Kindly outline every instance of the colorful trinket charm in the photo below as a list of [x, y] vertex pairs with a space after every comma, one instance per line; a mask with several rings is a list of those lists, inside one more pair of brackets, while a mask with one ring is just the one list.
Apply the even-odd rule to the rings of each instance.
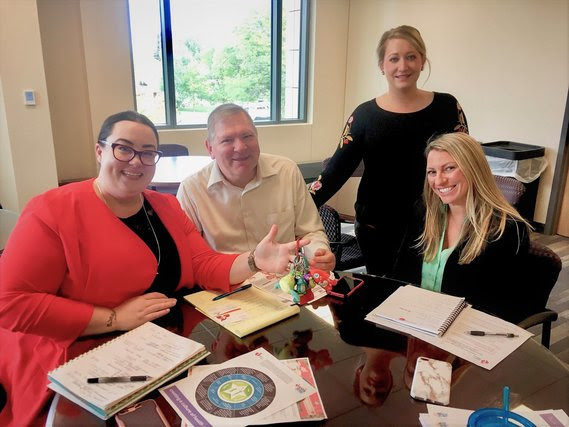
[[309, 271], [309, 264], [303, 250], [299, 248], [299, 242], [297, 239], [297, 247], [296, 254], [291, 266], [288, 274], [279, 280], [275, 286], [292, 295], [294, 303], [298, 304], [301, 296], [307, 293], [307, 291], [315, 286], [315, 282], [312, 277]]

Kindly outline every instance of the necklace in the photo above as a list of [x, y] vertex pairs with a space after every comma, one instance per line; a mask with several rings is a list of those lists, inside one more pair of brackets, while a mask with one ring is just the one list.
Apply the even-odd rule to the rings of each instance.
[[153, 226], [149, 218], [146, 210], [144, 204], [144, 200], [142, 194], [140, 196], [142, 200], [142, 207], [149, 225], [150, 227], [156, 242], [158, 251], [157, 268], [157, 275], [159, 274], [158, 270], [160, 265], [161, 259], [161, 250], [159, 242]]
[[[141, 193], [140, 197], [142, 204], [142, 208], [155, 240], [157, 247], [158, 256], [157, 259], [157, 275], [159, 274], [158, 269], [160, 265], [161, 261], [161, 249], [160, 244], [153, 226], [150, 220], [144, 205], [144, 199]], [[109, 206], [104, 195], [97, 182], [95, 179], [94, 183], [104, 204], [112, 211]]]

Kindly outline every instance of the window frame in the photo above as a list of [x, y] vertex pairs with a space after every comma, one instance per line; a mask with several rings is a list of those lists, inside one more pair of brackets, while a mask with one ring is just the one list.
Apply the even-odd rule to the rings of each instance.
[[[298, 118], [282, 118], [281, 106], [282, 84], [282, 0], [271, 0], [271, 44], [270, 97], [271, 115], [269, 120], [254, 121], [256, 126], [282, 124], [307, 123], [308, 80], [308, 64], [309, 44], [310, 0], [300, 0], [300, 24]], [[177, 119], [174, 71], [174, 61], [172, 35], [170, 0], [158, 0], [160, 12], [161, 42], [162, 56], [162, 71], [164, 83], [164, 107], [166, 124], [155, 125], [159, 129], [190, 129], [203, 128], [208, 124], [177, 124]], [[129, 19], [131, 66], [135, 110], [138, 111], [136, 92], [134, 62], [133, 53], [131, 24]]]

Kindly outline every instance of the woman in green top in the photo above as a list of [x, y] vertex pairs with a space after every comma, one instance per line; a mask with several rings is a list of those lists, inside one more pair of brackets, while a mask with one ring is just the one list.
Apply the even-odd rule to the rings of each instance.
[[427, 166], [423, 194], [423, 203], [418, 212], [418, 219], [409, 228], [394, 270], [394, 276], [431, 290], [464, 297], [476, 307], [513, 321], [523, 318], [523, 292], [519, 289], [521, 276], [529, 244], [529, 225], [506, 200], [496, 185], [481, 146], [476, 140], [463, 132], [441, 135], [429, 143], [426, 149]]

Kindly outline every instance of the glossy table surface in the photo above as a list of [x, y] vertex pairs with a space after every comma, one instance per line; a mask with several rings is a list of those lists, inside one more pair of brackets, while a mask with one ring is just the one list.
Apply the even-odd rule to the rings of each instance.
[[[364, 278], [366, 284], [346, 302], [327, 297], [301, 309], [300, 314], [244, 338], [240, 339], [208, 319], [182, 300], [178, 305], [178, 310], [165, 322], [177, 325], [175, 331], [204, 344], [211, 352], [206, 363], [219, 363], [263, 345], [279, 359], [309, 357], [328, 418], [327, 425], [418, 425], [418, 414], [426, 411], [426, 405], [411, 398], [409, 393], [416, 357], [423, 356], [449, 361], [453, 367], [450, 406], [459, 408], [474, 409], [485, 407], [501, 407], [502, 387], [507, 385], [511, 388], [510, 407], [513, 411], [521, 405], [531, 409], [562, 409], [569, 414], [569, 369], [549, 351], [531, 338], [493, 369], [488, 371], [419, 340], [379, 328], [363, 320], [364, 316], [388, 296], [400, 283], [386, 279], [357, 275]], [[103, 421], [62, 398], [55, 406], [54, 425], [101, 425]], [[163, 408], [168, 418], [175, 424], [179, 424], [179, 419], [157, 392], [147, 397], [154, 397]]]
[[198, 171], [211, 162], [213, 160], [208, 156], [170, 156], [161, 158], [156, 165], [156, 170], [153, 178], [151, 184], [178, 184], [187, 177]]

